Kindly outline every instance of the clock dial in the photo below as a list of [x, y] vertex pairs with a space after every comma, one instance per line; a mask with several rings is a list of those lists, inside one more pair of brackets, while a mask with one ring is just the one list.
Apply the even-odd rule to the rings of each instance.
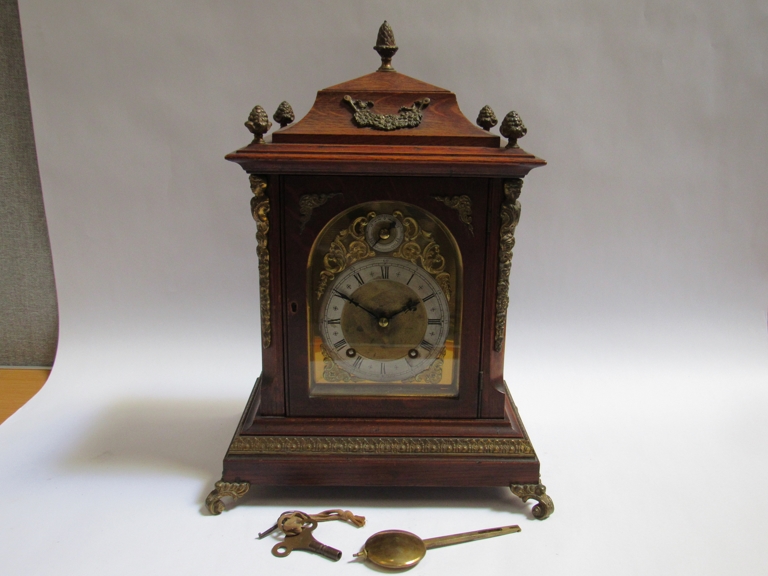
[[446, 296], [430, 274], [412, 262], [403, 259], [388, 257], [376, 257], [360, 261], [347, 268], [330, 286], [326, 294], [319, 327], [324, 345], [339, 367], [359, 378], [379, 382], [392, 382], [408, 380], [429, 368], [442, 352], [450, 326], [450, 313]]
[[460, 252], [453, 236], [439, 220], [422, 208], [408, 203], [391, 201], [375, 201], [358, 204], [346, 209], [328, 222], [314, 240], [307, 267], [309, 386], [310, 396], [432, 396], [455, 397], [458, 393], [462, 289], [462, 265]]

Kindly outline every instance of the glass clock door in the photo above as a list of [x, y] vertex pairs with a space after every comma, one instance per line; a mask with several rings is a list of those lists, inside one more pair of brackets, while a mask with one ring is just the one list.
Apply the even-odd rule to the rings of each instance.
[[475, 238], [473, 225], [462, 220], [454, 199], [463, 197], [470, 206], [476, 224], [484, 228], [486, 206], [484, 180], [408, 178], [285, 177], [286, 224], [292, 220], [289, 207], [306, 207], [299, 215], [306, 223], [293, 242], [288, 238], [285, 258], [306, 263], [302, 270], [296, 264], [287, 279], [289, 408], [291, 415], [423, 417], [425, 411], [450, 417], [473, 417], [477, 414], [480, 326], [483, 296], [480, 282], [468, 282], [475, 274], [482, 275], [486, 264], [482, 238]]
[[451, 233], [436, 217], [411, 203], [391, 201], [373, 201], [359, 204], [342, 211], [323, 228], [311, 249], [307, 274], [310, 396], [336, 395], [351, 396], [453, 396], [458, 395], [458, 373], [462, 303], [462, 265], [460, 251]]

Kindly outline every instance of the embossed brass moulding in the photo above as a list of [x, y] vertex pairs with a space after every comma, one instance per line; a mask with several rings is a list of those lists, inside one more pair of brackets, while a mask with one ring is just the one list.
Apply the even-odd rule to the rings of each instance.
[[256, 454], [272, 455], [321, 454], [356, 454], [360, 455], [401, 454], [428, 454], [444, 456], [475, 456], [480, 455], [528, 458], [536, 456], [531, 443], [525, 439], [501, 438], [431, 438], [409, 437], [343, 437], [293, 436], [236, 436], [230, 445], [229, 453], [233, 455]]

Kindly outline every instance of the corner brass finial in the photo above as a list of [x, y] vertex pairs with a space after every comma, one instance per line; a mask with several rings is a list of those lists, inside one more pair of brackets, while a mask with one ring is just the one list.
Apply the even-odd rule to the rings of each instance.
[[252, 110], [244, 126], [254, 135], [254, 139], [251, 144], [263, 144], [265, 143], [263, 135], [268, 132], [272, 125], [266, 112], [260, 105], [256, 105]]
[[381, 58], [382, 63], [377, 71], [382, 72], [393, 72], [395, 71], [391, 64], [392, 58], [398, 49], [395, 40], [393, 30], [386, 20], [379, 29], [375, 49]]
[[498, 123], [498, 121], [493, 110], [486, 104], [480, 111], [476, 121], [477, 125], [484, 129], [484, 130], [488, 131]]
[[517, 141], [518, 139], [523, 137], [527, 133], [527, 129], [518, 113], [514, 111], [510, 111], [505, 117], [500, 128], [500, 133], [509, 140], [506, 148], [519, 148]]
[[275, 122], [279, 123], [281, 129], [284, 128], [290, 124], [295, 120], [295, 115], [291, 106], [287, 101], [283, 101], [279, 106], [273, 116]]

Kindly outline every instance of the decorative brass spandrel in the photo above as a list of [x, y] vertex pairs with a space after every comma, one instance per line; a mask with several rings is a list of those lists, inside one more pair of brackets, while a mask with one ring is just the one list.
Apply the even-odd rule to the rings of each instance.
[[423, 117], [423, 110], [430, 104], [430, 98], [425, 98], [415, 101], [413, 105], [400, 107], [398, 115], [388, 114], [378, 114], [368, 109], [374, 106], [372, 101], [357, 100], [346, 94], [342, 100], [349, 105], [353, 112], [352, 121], [359, 129], [368, 127], [383, 131], [391, 131], [406, 128], [415, 128], [421, 124]]
[[504, 196], [501, 207], [501, 218], [498, 277], [497, 282], [495, 328], [494, 351], [500, 352], [503, 346], [506, 330], [507, 311], [509, 302], [509, 278], [515, 242], [514, 232], [520, 218], [521, 206], [518, 200], [521, 193], [523, 183], [522, 179], [512, 179], [504, 182]]
[[441, 382], [443, 375], [443, 367], [447, 349], [444, 347], [436, 359], [427, 370], [424, 371], [411, 378], [404, 380], [405, 383], [417, 383], [436, 384]]
[[449, 208], [455, 209], [458, 212], [461, 222], [467, 226], [469, 232], [473, 237], [474, 233], [472, 223], [472, 202], [470, 197], [466, 195], [462, 195], [458, 196], [434, 196], [434, 199], [443, 203]]
[[532, 509], [532, 513], [535, 518], [542, 520], [550, 516], [554, 511], [554, 505], [552, 500], [546, 493], [546, 488], [542, 483], [536, 484], [526, 484], [522, 485], [512, 484], [510, 486], [511, 491], [525, 502], [532, 498], [538, 502]]
[[441, 254], [439, 244], [433, 239], [433, 235], [422, 228], [414, 218], [406, 217], [399, 211], [392, 213], [403, 222], [405, 233], [405, 241], [392, 255], [393, 257], [402, 258], [420, 266], [433, 276], [448, 300], [451, 301], [451, 279], [450, 274], [444, 272], [446, 264], [445, 258]]
[[450, 456], [473, 456], [482, 455], [519, 458], [530, 458], [536, 456], [529, 440], [512, 438], [437, 438], [415, 437], [322, 437], [296, 436], [238, 436], [234, 438], [229, 450], [229, 454], [360, 454], [412, 454]]
[[354, 219], [348, 228], [340, 231], [332, 242], [329, 250], [323, 259], [324, 268], [320, 273], [320, 279], [316, 292], [317, 300], [321, 299], [328, 285], [336, 276], [350, 265], [362, 259], [374, 257], [375, 253], [366, 242], [364, 229], [367, 222], [376, 216], [375, 212], [371, 212], [365, 216]]
[[362, 380], [358, 378], [337, 365], [325, 346], [321, 345], [320, 348], [323, 359], [323, 377], [326, 381], [333, 382], [345, 382], [343, 383], [358, 382]]
[[224, 505], [220, 500], [224, 497], [230, 497], [234, 500], [241, 498], [249, 491], [250, 485], [248, 482], [231, 482], [217, 481], [214, 489], [208, 495], [205, 502], [206, 507], [212, 515], [218, 515], [226, 509]]
[[270, 270], [270, 258], [268, 244], [270, 201], [266, 193], [267, 183], [265, 177], [249, 174], [250, 186], [254, 196], [251, 200], [251, 211], [257, 226], [256, 238], [259, 275], [260, 309], [261, 317], [262, 344], [265, 349], [271, 345], [272, 338], [271, 315]]
[[331, 199], [342, 194], [336, 191], [336, 193], [320, 194], [312, 194], [302, 195], [299, 200], [299, 208], [301, 216], [300, 221], [300, 234], [304, 231], [306, 225], [311, 219], [314, 209], [323, 205]]
[[[320, 347], [323, 358], [323, 378], [329, 382], [342, 382], [346, 383], [363, 382], [365, 381], [348, 372], [338, 365], [328, 351], [326, 347], [321, 345]], [[406, 384], [415, 384], [419, 383], [430, 384], [439, 384], [443, 377], [443, 367], [447, 349], [444, 346], [443, 349], [429, 368], [413, 377], [400, 381]]]

